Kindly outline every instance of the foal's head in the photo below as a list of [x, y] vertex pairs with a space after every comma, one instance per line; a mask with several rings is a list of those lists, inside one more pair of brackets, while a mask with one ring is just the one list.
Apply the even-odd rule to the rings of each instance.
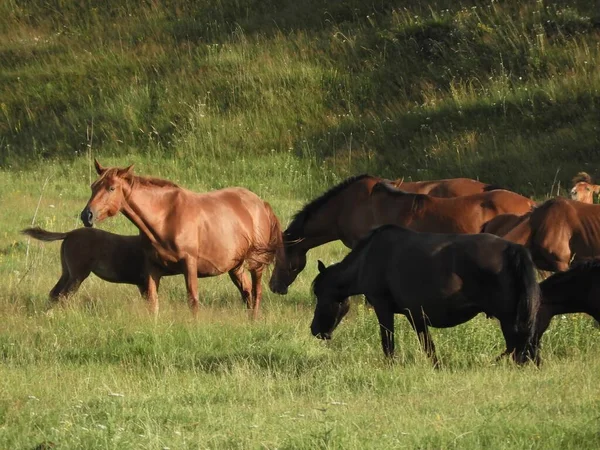
[[349, 310], [349, 301], [348, 297], [341, 297], [337, 294], [335, 286], [335, 280], [330, 279], [331, 273], [320, 260], [318, 263], [319, 273], [313, 282], [313, 291], [316, 297], [317, 302], [313, 319], [311, 326], [311, 331], [313, 335], [321, 339], [330, 339], [333, 332], [338, 325]]
[[92, 194], [90, 199], [81, 214], [81, 219], [86, 227], [92, 227], [94, 223], [104, 220], [105, 218], [114, 216], [121, 211], [124, 198], [130, 190], [132, 176], [133, 174], [133, 165], [123, 169], [119, 168], [104, 168], [95, 159], [95, 167], [97, 172], [100, 176], [91, 186]]
[[570, 192], [571, 199], [590, 204], [593, 204], [593, 194], [600, 194], [600, 185], [596, 185], [592, 184], [592, 180], [589, 174], [585, 172], [580, 172], [574, 177], [572, 181], [574, 185]]

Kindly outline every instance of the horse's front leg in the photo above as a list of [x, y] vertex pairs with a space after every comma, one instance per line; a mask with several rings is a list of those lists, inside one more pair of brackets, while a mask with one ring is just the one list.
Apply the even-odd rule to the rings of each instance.
[[159, 308], [158, 305], [158, 290], [160, 282], [160, 274], [152, 270], [149, 270], [147, 275], [145, 288], [139, 287], [141, 295], [146, 298], [148, 306], [150, 313], [157, 317]]
[[429, 332], [428, 326], [426, 322], [427, 318], [423, 315], [419, 315], [415, 316], [411, 315], [407, 316], [413, 328], [417, 334], [423, 349], [429, 358], [431, 358], [434, 368], [439, 368], [439, 362], [436, 355], [435, 346]]
[[380, 329], [382, 348], [385, 356], [390, 358], [394, 356], [394, 311], [388, 306], [388, 302], [384, 299], [377, 299], [369, 295], [369, 300], [374, 307], [378, 320]]
[[198, 274], [197, 261], [191, 258], [185, 261], [184, 277], [185, 277], [186, 286], [188, 297], [188, 304], [192, 312], [193, 317], [197, 319], [198, 313]]

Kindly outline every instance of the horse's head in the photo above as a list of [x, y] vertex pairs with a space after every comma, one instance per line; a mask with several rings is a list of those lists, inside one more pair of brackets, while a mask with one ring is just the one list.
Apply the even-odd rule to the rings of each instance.
[[123, 169], [117, 168], [108, 168], [102, 167], [95, 159], [95, 167], [97, 172], [100, 177], [91, 185], [92, 195], [86, 206], [83, 210], [80, 217], [86, 227], [92, 227], [94, 223], [104, 220], [105, 218], [114, 216], [122, 209], [124, 198], [130, 191], [131, 187], [131, 178], [133, 171], [133, 165]]
[[593, 194], [598, 192], [600, 190], [600, 186], [591, 185], [591, 184], [583, 182], [579, 182], [571, 189], [570, 194], [570, 199], [590, 204], [594, 203], [593, 202]]
[[295, 280], [298, 275], [306, 266], [306, 252], [295, 243], [286, 243], [283, 252], [283, 257], [276, 259], [275, 266], [269, 283], [269, 287], [272, 292], [283, 295], [287, 294], [288, 288]]
[[331, 286], [331, 282], [327, 276], [327, 270], [323, 263], [318, 261], [319, 273], [313, 282], [313, 291], [317, 300], [314, 316], [311, 325], [311, 331], [313, 335], [320, 339], [330, 339], [333, 332], [338, 325], [349, 310], [349, 301], [348, 297], [339, 298], [335, 291], [335, 287]]
[[570, 192], [570, 198], [584, 203], [593, 204], [593, 194], [600, 194], [600, 185], [596, 185], [592, 184], [592, 180], [590, 175], [584, 172], [580, 172], [574, 177], [572, 181], [574, 185]]

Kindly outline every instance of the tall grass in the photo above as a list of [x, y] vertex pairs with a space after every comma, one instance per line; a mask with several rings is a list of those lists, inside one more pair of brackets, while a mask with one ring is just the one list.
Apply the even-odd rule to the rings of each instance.
[[155, 2], [4, 2], [0, 29], [1, 79], [0, 164], [21, 166], [54, 157], [73, 159], [86, 153], [92, 127], [94, 147], [100, 155], [151, 154], [192, 164], [205, 157], [217, 164], [235, 157], [270, 160], [273, 155], [312, 156], [317, 174], [322, 167], [343, 177], [364, 170], [392, 177], [430, 178], [461, 175], [484, 179], [533, 195], [548, 191], [557, 169], [563, 185], [580, 168], [591, 170], [597, 157], [598, 53], [600, 16], [593, 2], [571, 1], [566, 3], [473, 1], [463, 2], [387, 2], [377, 5], [346, 1], [327, 2], [212, 3], [175, 1], [166, 6]]

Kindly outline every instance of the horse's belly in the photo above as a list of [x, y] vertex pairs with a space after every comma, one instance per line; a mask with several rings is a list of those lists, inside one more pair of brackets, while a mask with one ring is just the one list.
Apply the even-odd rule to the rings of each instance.
[[423, 302], [416, 310], [421, 311], [425, 317], [428, 324], [436, 328], [443, 328], [452, 327], [466, 322], [470, 320], [482, 311], [480, 306], [472, 302], [464, 295], [460, 291], [449, 296]]

